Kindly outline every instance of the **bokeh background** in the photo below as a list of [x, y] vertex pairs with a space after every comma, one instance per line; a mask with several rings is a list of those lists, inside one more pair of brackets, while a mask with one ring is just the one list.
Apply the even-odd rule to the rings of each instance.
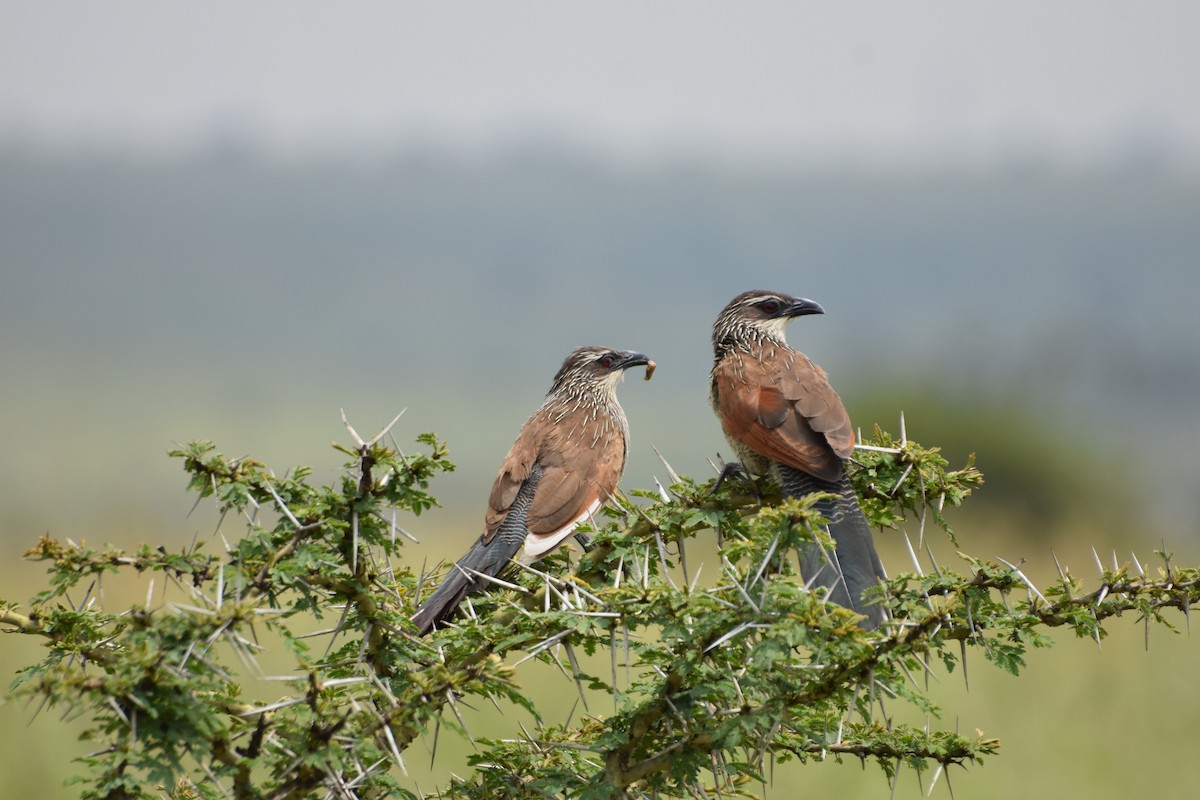
[[[828, 313], [793, 325], [790, 340], [826, 367], [860, 427], [898, 426], [960, 463], [973, 451], [989, 482], [968, 507], [951, 515], [964, 552], [1020, 560], [1040, 580], [1054, 575], [1052, 553], [1083, 576], [1094, 575], [1093, 546], [1108, 562], [1167, 548], [1186, 564], [1200, 561], [1197, 400], [1200, 396], [1200, 113], [1195, 90], [1200, 5], [1089, 2], [844, 4], [663, 2], [633, 4], [0, 2], [0, 596], [22, 600], [38, 589], [43, 570], [20, 556], [42, 533], [92, 542], [183, 544], [213, 534], [214, 519], [190, 511], [183, 473], [164, 454], [176, 442], [208, 437], [229, 455], [252, 455], [281, 471], [305, 463], [331, 479], [342, 461], [328, 443], [347, 440], [338, 409], [365, 433], [407, 409], [396, 430], [402, 443], [429, 429], [448, 439], [459, 469], [433, 486], [445, 507], [406, 525], [423, 542], [407, 549], [413, 563], [456, 555], [475, 534], [493, 471], [568, 349], [588, 342], [644, 350], [661, 365], [654, 381], [621, 388], [634, 436], [625, 487], [646, 488], [664, 474], [652, 444], [680, 471], [701, 478], [724, 443], [706, 405], [709, 325], [727, 299], [746, 288], [776, 288], [817, 299]], [[1018, 791], [1115, 798], [1150, 789], [1172, 798], [1193, 792], [1200, 649], [1190, 637], [1145, 630], [1131, 617], [1100, 648], [1069, 637], [1030, 658], [1029, 678], [1014, 680], [974, 657], [969, 692], [956, 673], [930, 688], [949, 725], [1001, 737], [1003, 755], [951, 776], [957, 797], [1000, 798]], [[89, 744], [75, 741], [79, 725], [13, 701], [0, 706], [0, 794], [54, 799], [78, 795], [62, 782]], [[893, 796], [879, 770], [831, 763], [776, 773], [775, 795]], [[431, 766], [413, 750], [414, 784], [428, 791], [463, 766], [470, 745], [443, 741]], [[0, 679], [39, 656], [37, 642], [3, 639]], [[512, 722], [482, 708], [476, 735], [513, 736]], [[887, 532], [880, 543], [892, 572], [909, 566]], [[922, 796], [910, 773], [894, 796]]]

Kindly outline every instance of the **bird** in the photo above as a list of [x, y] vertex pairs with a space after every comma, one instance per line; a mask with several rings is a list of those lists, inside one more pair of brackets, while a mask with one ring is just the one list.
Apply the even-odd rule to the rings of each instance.
[[626, 416], [616, 396], [616, 388], [628, 368], [645, 365], [647, 381], [656, 364], [641, 352], [587, 346], [574, 349], [564, 360], [542, 405], [524, 424], [502, 464], [492, 486], [481, 536], [451, 569], [438, 588], [411, 617], [421, 636], [448, 620], [466, 595], [486, 589], [492, 578], [506, 571], [515, 559], [528, 566], [563, 544], [581, 522], [588, 520], [613, 496], [625, 465], [629, 433]]
[[865, 601], [862, 593], [887, 577], [874, 545], [873, 537], [848, 476], [845, 463], [854, 450], [855, 438], [847, 410], [821, 367], [786, 343], [785, 326], [799, 316], [825, 314], [821, 304], [779, 292], [752, 290], [736, 296], [719, 314], [713, 326], [714, 363], [710, 375], [710, 402], [730, 444], [745, 467], [756, 474], [774, 476], [786, 497], [802, 497], [815, 492], [831, 492], [837, 499], [820, 501], [816, 507], [827, 520], [836, 549], [823, 564], [821, 546], [812, 543], [801, 551], [801, 572], [812, 587], [825, 587], [828, 599], [866, 617], [859, 624], [867, 630], [879, 627], [885, 616], [881, 607]]

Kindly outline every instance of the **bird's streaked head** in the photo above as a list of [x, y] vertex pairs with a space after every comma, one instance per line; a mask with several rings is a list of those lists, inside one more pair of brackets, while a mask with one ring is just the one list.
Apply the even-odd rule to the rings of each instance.
[[752, 290], [738, 295], [724, 308], [715, 321], [713, 331], [713, 343], [718, 355], [724, 350], [741, 342], [785, 341], [784, 329], [791, 320], [800, 316], [825, 313], [823, 309], [817, 302], [779, 292]]
[[623, 377], [625, 370], [635, 366], [646, 366], [649, 370], [654, 363], [645, 355], [639, 352], [612, 349], [596, 346], [578, 347], [567, 356], [555, 377], [550, 392], [576, 392], [590, 389], [613, 390]]

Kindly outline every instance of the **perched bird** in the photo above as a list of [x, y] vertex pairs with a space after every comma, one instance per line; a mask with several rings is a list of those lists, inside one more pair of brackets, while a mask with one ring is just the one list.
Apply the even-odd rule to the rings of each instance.
[[863, 601], [863, 592], [886, 576], [874, 546], [872, 532], [863, 515], [843, 464], [851, 456], [855, 439], [848, 413], [823, 370], [802, 353], [790, 348], [785, 340], [785, 326], [796, 317], [825, 312], [816, 302], [781, 293], [755, 290], [736, 296], [717, 317], [712, 336], [715, 359], [710, 378], [710, 401], [728, 439], [744, 466], [758, 474], [773, 474], [787, 497], [801, 497], [814, 492], [830, 492], [838, 499], [819, 503], [817, 508], [829, 521], [829, 531], [837, 546], [826, 564], [817, 545], [811, 545], [801, 556], [801, 573], [813, 586], [827, 587], [829, 599], [868, 617], [863, 627], [875, 628], [884, 620], [881, 607]]
[[486, 589], [490, 582], [474, 573], [495, 577], [507, 568], [514, 558], [527, 565], [545, 556], [570, 536], [579, 523], [590, 518], [614, 494], [623, 470], [627, 453], [628, 423], [615, 394], [626, 369], [644, 364], [648, 380], [655, 363], [640, 353], [592, 346], [575, 349], [563, 362], [541, 407], [525, 422], [501, 467], [491, 490], [482, 536], [455, 565], [439, 587], [411, 618], [422, 635], [449, 617], [467, 594]]

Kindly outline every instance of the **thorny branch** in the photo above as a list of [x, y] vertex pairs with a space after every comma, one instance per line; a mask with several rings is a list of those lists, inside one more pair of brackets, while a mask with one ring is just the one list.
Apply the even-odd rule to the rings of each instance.
[[[43, 539], [28, 555], [49, 564], [52, 584], [23, 610], [0, 601], [0, 631], [40, 636], [50, 655], [17, 678], [16, 689], [91, 716], [93, 736], [110, 745], [90, 759], [92, 796], [150, 798], [176, 787], [176, 797], [288, 798], [412, 796], [396, 779], [407, 749], [431, 730], [464, 729], [457, 698], [482, 696], [522, 706], [539, 720], [539, 736], [480, 743], [476, 763], [493, 765], [445, 786], [447, 796], [704, 796], [699, 775], [711, 772], [718, 794], [757, 777], [767, 754], [811, 758], [834, 754], [876, 759], [890, 777], [897, 763], [955, 765], [997, 752], [997, 740], [883, 726], [872, 719], [870, 697], [880, 691], [932, 709], [910, 676], [956, 646], [981, 648], [987, 660], [1016, 672], [1025, 647], [1045, 644], [1043, 629], [1070, 626], [1079, 636], [1101, 637], [1104, 621], [1131, 611], [1157, 623], [1200, 600], [1200, 573], [1164, 564], [1154, 576], [1145, 567], [1101, 572], [1099, 589], [1085, 592], [1072, 576], [1038, 590], [1016, 566], [967, 559], [967, 575], [944, 569], [897, 577], [880, 595], [892, 618], [882, 630], [865, 635], [850, 614], [806, 590], [789, 558], [800, 543], [825, 536], [812, 502], [781, 501], [776, 488], [762, 482], [693, 483], [662, 459], [673, 484], [613, 500], [613, 509], [593, 524], [594, 546], [572, 574], [558, 555], [508, 577], [528, 590], [517, 594], [498, 588], [472, 598], [455, 624], [423, 640], [412, 635], [409, 619], [425, 576], [404, 567], [388, 508], [418, 515], [436, 505], [425, 489], [436, 473], [451, 469], [444, 445], [430, 434], [419, 439], [425, 451], [411, 456], [359, 436], [347, 422], [355, 447], [337, 447], [352, 459], [339, 486], [314, 487], [303, 469], [279, 478], [251, 459], [226, 460], [202, 442], [177, 451], [198, 493], [246, 519], [248, 533], [220, 557], [146, 547], [132, 553]], [[885, 528], [930, 514], [936, 523], [982, 481], [972, 466], [950, 471], [935, 450], [876, 431], [876, 443], [857, 454], [854, 475], [868, 518]], [[559, 712], [535, 706], [516, 683], [519, 665], [531, 657], [557, 666], [587, 700], [589, 688], [614, 697], [612, 716], [587, 715], [574, 725], [543, 727], [541, 719]], [[83, 581], [128, 570], [159, 577], [184, 598], [111, 613], [87, 590], [78, 603], [68, 597]], [[688, 539], [715, 529], [722, 549], [716, 569], [685, 563]], [[294, 693], [281, 699], [247, 703], [240, 674], [282, 681]], [[285, 675], [264, 676], [257, 653], [280, 645], [294, 660]], [[581, 654], [602, 652], [612, 680], [587, 675]], [[332, 612], [337, 625], [308, 633]], [[275, 508], [274, 523], [262, 520], [261, 508]], [[311, 637], [326, 644], [324, 653], [309, 649]], [[619, 678], [618, 653], [624, 652], [625, 679]]]

